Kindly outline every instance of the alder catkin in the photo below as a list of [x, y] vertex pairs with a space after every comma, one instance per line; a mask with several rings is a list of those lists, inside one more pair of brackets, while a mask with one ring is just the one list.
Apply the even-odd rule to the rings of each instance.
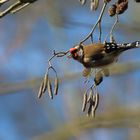
[[87, 94], [85, 92], [83, 99], [82, 111], [84, 112], [86, 108], [87, 102]]
[[101, 72], [98, 72], [95, 76], [94, 81], [96, 85], [98, 85], [103, 81], [103, 77]]
[[51, 99], [53, 99], [52, 86], [50, 80], [48, 78], [47, 86], [48, 90], [48, 94]]
[[48, 76], [48, 74], [45, 74], [43, 82], [44, 83], [43, 86], [42, 91], [44, 94], [47, 88]]
[[91, 10], [96, 10], [97, 9], [99, 4], [99, 0], [91, 0], [90, 7]]
[[128, 6], [128, 1], [124, 1], [126, 2], [122, 2], [118, 4], [116, 4], [117, 8], [116, 9], [116, 14], [121, 14], [125, 12], [127, 10]]
[[59, 81], [58, 77], [55, 78], [54, 87], [54, 95], [57, 95], [58, 93]]
[[90, 100], [89, 104], [88, 113], [87, 111], [87, 116], [90, 116], [92, 111], [92, 104], [93, 106], [92, 100]]
[[44, 84], [44, 82], [42, 82], [40, 86], [38, 94], [38, 98], [41, 98], [43, 93], [43, 89], [42, 91]]

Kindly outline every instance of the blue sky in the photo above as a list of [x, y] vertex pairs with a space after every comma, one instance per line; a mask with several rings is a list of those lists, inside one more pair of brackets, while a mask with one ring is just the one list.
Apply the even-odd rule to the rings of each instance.
[[[90, 31], [90, 27], [77, 26], [73, 25], [68, 25], [65, 27], [55, 27], [51, 26], [44, 18], [39, 18], [34, 22], [26, 39], [20, 47], [15, 48], [13, 52], [8, 56], [4, 56], [6, 48], [10, 48], [9, 43], [14, 37], [18, 22], [17, 23], [16, 18], [13, 14], [13, 16], [7, 16], [1, 24], [3, 28], [1, 28], [2, 35], [0, 37], [1, 42], [0, 44], [1, 66], [0, 68], [1, 84], [6, 83], [10, 83], [19, 82], [33, 78], [43, 77], [47, 66], [47, 60], [51, 55], [53, 49], [63, 51], [67, 50], [74, 45], [80, 41]], [[38, 102], [36, 95], [37, 88], [23, 90], [23, 91], [12, 93], [13, 94], [2, 95], [0, 99], [0, 113], [1, 111], [0, 120], [0, 140], [26, 140], [30, 139], [38, 134], [41, 134], [52, 130], [55, 126], [55, 117], [59, 120], [57, 125], [62, 124], [59, 122], [67, 121], [68, 118], [65, 116], [68, 116], [65, 106], [63, 104], [65, 95], [62, 94], [69, 89], [73, 90], [70, 92], [75, 92], [78, 87], [82, 88], [83, 86], [82, 78], [76, 79], [72, 82], [63, 82], [59, 90], [63, 93], [52, 102], [45, 96], [41, 101], [43, 102]], [[138, 104], [140, 98], [139, 89], [139, 82], [140, 72], [132, 72], [134, 73], [127, 74], [123, 76], [116, 76], [110, 78], [106, 78], [104, 84], [98, 89], [101, 91], [103, 98], [106, 96], [104, 91], [108, 92], [107, 91], [106, 87], [112, 92], [117, 95], [116, 96], [121, 103], [128, 104], [130, 105], [130, 102]], [[94, 23], [97, 19], [97, 15], [90, 12], [86, 9], [75, 9], [69, 13], [69, 17], [72, 21], [90, 24]], [[66, 72], [78, 72], [82, 71], [82, 66], [76, 62], [64, 58], [53, 62], [57, 69], [60, 75], [62, 75]], [[101, 130], [97, 130], [97, 133], [101, 134], [97, 139], [103, 140], [106, 134], [106, 138], [108, 140], [109, 132], [113, 134], [113, 136], [120, 134], [118, 139], [125, 139], [124, 135], [128, 133], [126, 129], [124, 130], [116, 129], [112, 132], [103, 129]], [[132, 60], [140, 60], [139, 56], [140, 50], [133, 50], [126, 53], [120, 57], [120, 60], [125, 61], [129, 61], [129, 57]], [[129, 42], [133, 38], [135, 38], [133, 34], [131, 39], [119, 32], [115, 32], [115, 37], [121, 42]], [[133, 86], [131, 92], [133, 92], [132, 94], [128, 93], [123, 96], [123, 99], [119, 99], [123, 92], [129, 91], [126, 83], [128, 79], [132, 79], [135, 84]], [[103, 23], [104, 30], [103, 37], [105, 37], [109, 28], [113, 24], [112, 20], [104, 20], [109, 17], [105, 16]], [[128, 15], [126, 14], [120, 18], [124, 24], [129, 22]], [[95, 33], [95, 41], [97, 41], [97, 30]], [[118, 91], [114, 91], [111, 89], [118, 89]], [[127, 87], [123, 90], [122, 88], [123, 86]], [[107, 93], [108, 96], [113, 93]], [[104, 103], [108, 99], [105, 99]], [[52, 109], [52, 112], [48, 112]], [[56, 116], [51, 116], [55, 114]], [[52, 119], [54, 121], [49, 121]], [[53, 109], [55, 110], [53, 113]]]

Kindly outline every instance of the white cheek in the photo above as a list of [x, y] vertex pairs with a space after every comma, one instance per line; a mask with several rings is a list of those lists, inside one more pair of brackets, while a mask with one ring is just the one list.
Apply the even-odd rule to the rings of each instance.
[[79, 49], [78, 48], [80, 47], [78, 45], [73, 48]]
[[83, 56], [83, 51], [80, 49], [78, 52], [78, 56]]

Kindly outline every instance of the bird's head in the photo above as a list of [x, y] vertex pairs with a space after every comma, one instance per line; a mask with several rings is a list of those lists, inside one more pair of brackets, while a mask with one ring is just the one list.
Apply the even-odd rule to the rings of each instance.
[[83, 45], [77, 45], [69, 49], [70, 55], [73, 59], [77, 60], [81, 60], [83, 57]]

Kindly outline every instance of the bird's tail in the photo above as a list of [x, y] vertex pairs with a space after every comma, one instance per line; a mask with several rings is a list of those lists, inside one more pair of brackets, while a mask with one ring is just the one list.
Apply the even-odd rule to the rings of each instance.
[[[130, 43], [130, 46], [136, 48], [140, 47], [140, 41], [137, 41]], [[129, 44], [129, 43], [128, 42], [128, 44]]]
[[140, 41], [136, 41], [131, 43], [117, 44], [117, 45], [122, 46], [119, 48], [124, 48], [128, 49], [135, 48], [139, 48], [140, 46]]

